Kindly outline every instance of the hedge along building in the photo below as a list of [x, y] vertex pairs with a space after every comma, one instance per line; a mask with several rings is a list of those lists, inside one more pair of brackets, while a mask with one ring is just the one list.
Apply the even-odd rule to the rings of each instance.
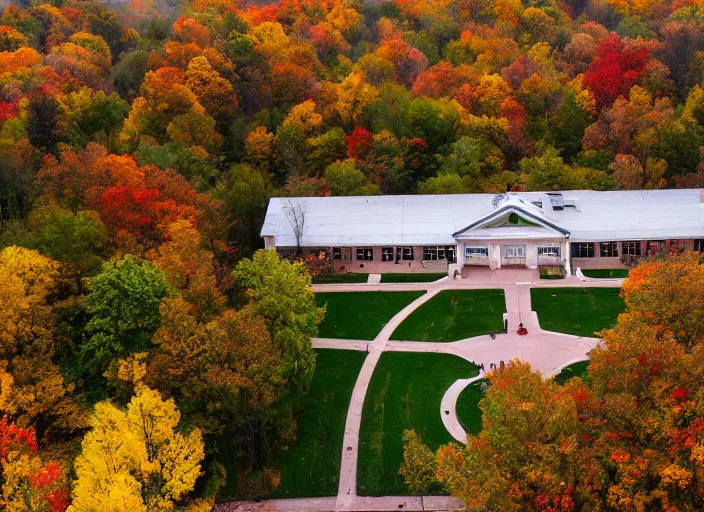
[[267, 248], [290, 254], [323, 251], [330, 256], [335, 272], [447, 272], [452, 275], [470, 272], [473, 265], [495, 269], [510, 267], [536, 268], [542, 265], [560, 265], [569, 273], [578, 268], [622, 268], [625, 261], [647, 255], [657, 250], [679, 251], [688, 250], [704, 251], [704, 189], [672, 189], [668, 190], [532, 192], [528, 193], [484, 194], [274, 198], [270, 201], [261, 234]]

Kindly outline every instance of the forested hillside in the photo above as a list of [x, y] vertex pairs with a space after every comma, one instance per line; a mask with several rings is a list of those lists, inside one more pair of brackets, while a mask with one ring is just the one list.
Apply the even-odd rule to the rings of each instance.
[[316, 365], [309, 341], [324, 313], [316, 307], [305, 267], [256, 250], [269, 196], [485, 192], [586, 188], [598, 190], [704, 186], [704, 89], [704, 7], [696, 0], [404, 0], [367, 2], [351, 0], [285, 0], [247, 5], [235, 0], [134, 0], [130, 2], [58, 1], [8, 3], [0, 15], [0, 486], [0, 507], [9, 510], [94, 510], [105, 495], [125, 510], [171, 510], [176, 504], [206, 511], [216, 496], [257, 495], [262, 468], [296, 436], [296, 415]]
[[[225, 0], [184, 3], [134, 0], [129, 5], [74, 1], [6, 7], [0, 21], [0, 210], [3, 224], [27, 217], [33, 206], [52, 199], [67, 207], [95, 210], [113, 235], [138, 196], [154, 224], [171, 213], [160, 204], [203, 211], [192, 202], [210, 201], [212, 240], [221, 239], [246, 255], [259, 243], [258, 231], [267, 196], [469, 192], [585, 188], [599, 189], [698, 186], [704, 181], [700, 172], [704, 94], [699, 86], [704, 72], [704, 10], [695, 2], [596, 0], [569, 2], [501, 0], [401, 0], [394, 2], [284, 1], [259, 7]], [[145, 176], [145, 181], [105, 177], [103, 170], [119, 168]], [[69, 186], [71, 169], [81, 170]]]

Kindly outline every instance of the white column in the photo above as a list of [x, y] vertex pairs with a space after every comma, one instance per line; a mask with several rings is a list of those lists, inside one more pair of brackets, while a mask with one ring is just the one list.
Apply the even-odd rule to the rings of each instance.
[[[501, 245], [499, 244], [489, 245], [494, 250], [490, 251], [494, 254], [490, 258], [490, 267], [492, 270], [501, 268]], [[492, 263], [492, 258], [493, 260], [493, 266]]]
[[570, 245], [569, 240], [567, 240], [561, 244], [562, 256], [564, 262], [565, 272], [567, 275], [571, 275], [571, 266], [570, 249]]

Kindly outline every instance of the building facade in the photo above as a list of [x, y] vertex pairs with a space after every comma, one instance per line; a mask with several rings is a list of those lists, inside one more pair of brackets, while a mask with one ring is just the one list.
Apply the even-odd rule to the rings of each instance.
[[303, 198], [272, 198], [261, 234], [268, 248], [290, 253], [326, 252], [336, 272], [388, 273], [396, 272], [445, 272], [458, 278], [477, 266], [495, 269], [511, 267], [538, 268], [543, 266], [560, 267], [568, 274], [578, 268], [622, 268], [638, 258], [660, 251], [704, 250], [704, 189], [679, 190], [617, 191], [612, 192], [578, 191], [532, 193], [349, 197]]

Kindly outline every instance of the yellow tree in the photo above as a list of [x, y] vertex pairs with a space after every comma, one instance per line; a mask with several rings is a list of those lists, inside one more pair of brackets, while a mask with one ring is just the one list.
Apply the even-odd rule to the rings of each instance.
[[178, 502], [182, 501], [193, 488], [201, 472], [201, 463], [204, 456], [202, 434], [197, 428], [186, 435], [178, 432], [180, 414], [173, 400], [163, 400], [159, 393], [139, 383], [136, 392], [125, 412], [108, 401], [97, 403], [92, 421], [92, 429], [83, 439], [81, 453], [75, 461], [76, 478], [69, 512], [91, 512], [97, 510], [113, 512], [151, 512], [173, 510]]
[[323, 121], [322, 115], [316, 112], [316, 104], [313, 100], [309, 99], [301, 103], [292, 107], [283, 122], [283, 127], [297, 127], [306, 135], [310, 135], [316, 132], [322, 127]]
[[679, 341], [690, 345], [701, 342], [704, 338], [704, 268], [699, 262], [699, 253], [686, 253], [679, 256], [673, 256], [665, 260], [655, 260], [647, 261], [631, 270], [629, 279], [624, 282], [621, 293], [625, 300], [627, 308], [625, 315], [638, 317], [639, 321], [650, 326], [657, 331], [668, 331]]
[[13, 246], [0, 251], [0, 413], [19, 423], [23, 427], [34, 425], [40, 440], [49, 424], [53, 428], [69, 430], [80, 428], [82, 423], [80, 410], [68, 395], [70, 388], [66, 386], [58, 369], [52, 360], [55, 348], [53, 311], [49, 299], [54, 290], [58, 276], [59, 264], [35, 251]]
[[218, 118], [228, 118], [237, 110], [238, 100], [231, 83], [220, 75], [210, 64], [207, 58], [199, 55], [189, 62], [185, 75], [185, 83], [197, 97], [199, 101], [212, 116]]
[[338, 98], [335, 107], [341, 119], [346, 125], [351, 126], [357, 124], [359, 120], [369, 106], [376, 102], [380, 99], [379, 91], [372, 85], [366, 82], [364, 72], [357, 70], [344, 79], [338, 87]]

